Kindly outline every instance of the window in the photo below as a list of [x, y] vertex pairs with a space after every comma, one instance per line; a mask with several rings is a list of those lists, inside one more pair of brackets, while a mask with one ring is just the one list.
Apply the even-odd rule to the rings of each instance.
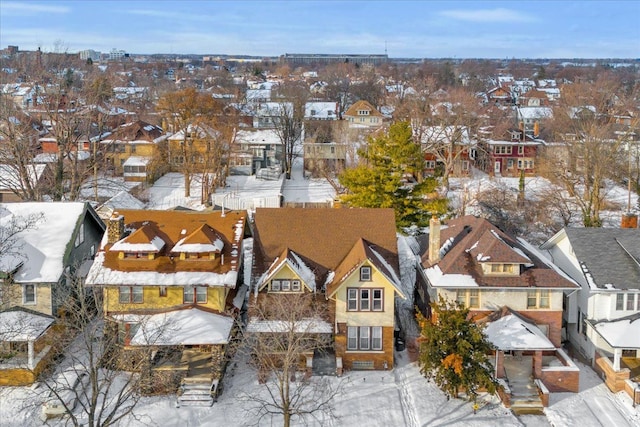
[[331, 146], [330, 149], [331, 154], [335, 154], [335, 147], [333, 146]]
[[371, 267], [365, 266], [364, 266], [360, 268], [360, 281], [371, 281]]
[[492, 263], [494, 264], [490, 264], [490, 270], [491, 274], [508, 274], [512, 273], [517, 272], [517, 264], [510, 264]]
[[467, 171], [469, 171], [469, 161], [465, 160], [463, 160], [462, 163], [462, 170], [466, 172]]
[[480, 308], [480, 298], [479, 289], [474, 289], [470, 290], [469, 289], [465, 290], [456, 290], [456, 302], [466, 307], [471, 308]]
[[382, 311], [383, 307], [383, 294], [382, 289], [373, 289], [372, 292], [372, 310], [375, 311]]
[[280, 279], [275, 279], [271, 281], [270, 290], [272, 292], [300, 292], [302, 288], [300, 280]]
[[519, 155], [523, 155], [524, 153], [524, 146], [520, 145], [518, 147], [518, 153]]
[[165, 286], [160, 286], [159, 289], [159, 296], [162, 297], [167, 297], [167, 287]]
[[359, 310], [362, 311], [369, 311], [370, 309], [370, 290], [368, 289], [360, 289], [359, 292]]
[[357, 293], [358, 295], [358, 289], [352, 288], [348, 288], [347, 295], [347, 310], [350, 311], [356, 311], [358, 306], [358, 298]]
[[119, 288], [119, 301], [121, 304], [138, 303], [143, 303], [143, 288], [140, 286], [123, 286]]
[[640, 311], [640, 295], [635, 293], [616, 293], [616, 311]]
[[626, 297], [627, 297], [626, 306], [626, 310], [630, 311], [633, 310], [634, 310], [636, 295], [634, 294], [627, 294]]
[[429, 160], [425, 161], [425, 168], [428, 169], [435, 169], [436, 165], [436, 162], [433, 160]]
[[33, 284], [26, 284], [24, 285], [23, 286], [23, 303], [26, 304], [35, 304], [36, 302], [36, 298], [35, 285]]
[[512, 146], [508, 145], [497, 145], [499, 146], [494, 146], [494, 153], [497, 154], [511, 154], [512, 152]]
[[84, 242], [84, 223], [81, 223], [79, 228], [78, 233], [76, 236], [75, 243], [75, 247], [79, 246], [81, 244]]
[[376, 351], [382, 351], [382, 327], [371, 327], [367, 326], [355, 327], [351, 326], [347, 328], [347, 350]]
[[533, 160], [526, 160], [518, 159], [518, 168], [521, 169], [533, 169], [534, 165], [534, 164]]
[[372, 289], [370, 288], [347, 288], [347, 311], [383, 311], [384, 306], [383, 301], [384, 294], [383, 289], [379, 288]]
[[549, 290], [528, 290], [527, 293], [527, 308], [550, 308], [550, 299]]
[[207, 303], [207, 287], [201, 286], [194, 287], [190, 286], [186, 286], [183, 291], [183, 303]]

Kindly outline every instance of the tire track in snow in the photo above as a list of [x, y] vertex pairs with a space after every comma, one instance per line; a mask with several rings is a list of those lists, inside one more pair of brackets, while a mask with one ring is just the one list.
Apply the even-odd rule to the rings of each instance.
[[417, 413], [412, 395], [409, 391], [406, 379], [406, 375], [400, 373], [398, 369], [394, 369], [394, 380], [399, 394], [402, 411], [405, 422], [405, 426], [410, 427], [420, 427], [419, 425]]

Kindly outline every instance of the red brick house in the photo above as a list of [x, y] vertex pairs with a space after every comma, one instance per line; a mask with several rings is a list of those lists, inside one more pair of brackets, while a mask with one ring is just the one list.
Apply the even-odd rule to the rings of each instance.
[[476, 167], [488, 174], [492, 176], [518, 177], [523, 170], [526, 176], [536, 175], [536, 160], [540, 147], [544, 145], [544, 141], [525, 134], [522, 130], [516, 129], [509, 130], [506, 138], [501, 140], [485, 139], [478, 141], [476, 153]]

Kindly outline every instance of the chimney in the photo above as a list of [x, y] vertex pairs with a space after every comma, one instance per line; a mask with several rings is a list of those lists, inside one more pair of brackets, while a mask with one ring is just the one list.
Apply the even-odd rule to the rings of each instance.
[[107, 244], [112, 244], [120, 240], [124, 237], [124, 216], [114, 211], [112, 215], [109, 219], [107, 225]]
[[535, 121], [534, 124], [534, 137], [538, 138], [540, 131], [539, 122], [537, 121]]
[[621, 222], [621, 228], [625, 229], [630, 228], [638, 228], [638, 215], [631, 213], [632, 212], [627, 212], [622, 215]]
[[434, 215], [430, 220], [429, 235], [429, 260], [431, 264], [437, 263], [440, 259], [440, 222], [438, 218]]

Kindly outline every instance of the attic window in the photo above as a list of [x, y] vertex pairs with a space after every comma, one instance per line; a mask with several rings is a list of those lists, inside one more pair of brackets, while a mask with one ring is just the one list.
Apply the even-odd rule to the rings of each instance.
[[370, 111], [368, 110], [358, 110], [358, 115], [369, 115], [370, 113]]
[[518, 268], [519, 264], [501, 263], [490, 263], [490, 274], [519, 274], [519, 270]]
[[371, 267], [367, 266], [364, 266], [360, 268], [360, 281], [371, 281]]

